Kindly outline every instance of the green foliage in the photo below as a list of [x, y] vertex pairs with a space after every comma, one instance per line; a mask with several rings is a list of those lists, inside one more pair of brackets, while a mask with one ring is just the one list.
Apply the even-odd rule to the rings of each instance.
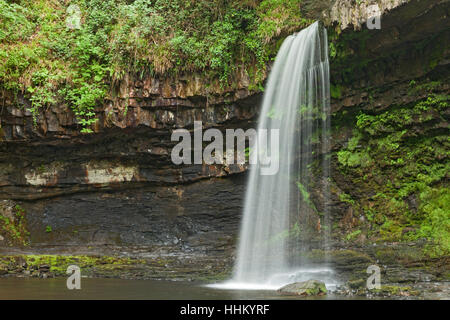
[[379, 232], [382, 240], [387, 241], [394, 241], [400, 239], [402, 235], [403, 226], [397, 221], [391, 220], [386, 218], [384, 222], [381, 226]]
[[355, 130], [353, 131], [353, 135], [348, 142], [347, 148], [349, 151], [353, 151], [357, 149], [360, 141], [362, 137], [362, 135], [359, 131]]
[[332, 98], [337, 99], [341, 98], [342, 94], [342, 87], [339, 85], [335, 85], [331, 84], [330, 89], [330, 94]]
[[246, 161], [248, 162], [253, 151], [254, 151], [253, 148], [247, 147], [244, 149], [245, 157]]
[[332, 42], [330, 42], [329, 45], [329, 55], [331, 59], [335, 58], [337, 56], [337, 52], [335, 44]]
[[4, 233], [7, 237], [11, 239], [11, 244], [18, 244], [24, 246], [28, 245], [28, 240], [29, 232], [27, 231], [26, 224], [25, 210], [19, 205], [16, 205], [13, 209], [13, 218], [7, 217], [0, 214], [0, 233]]
[[382, 296], [392, 296], [390, 295], [397, 296], [416, 296], [420, 295], [420, 291], [413, 290], [413, 288], [409, 286], [405, 286], [385, 285], [381, 285], [381, 289], [372, 289], [371, 291], [376, 294], [380, 294]]
[[442, 85], [440, 81], [431, 81], [423, 83], [418, 84], [415, 80], [411, 80], [409, 84], [410, 87], [407, 94], [412, 95], [425, 91], [429, 93], [432, 93]]
[[27, 8], [15, 3], [9, 3], [6, 1], [0, 1], [0, 42], [7, 42], [12, 43], [16, 41], [20, 41], [24, 40], [29, 37], [32, 33], [34, 29], [34, 25], [32, 20], [37, 18], [32, 12], [32, 11]]
[[[98, 1], [78, 2], [85, 13], [85, 21], [81, 30], [68, 30], [65, 25], [65, 7], [61, 4], [54, 1], [21, 1], [14, 5], [7, 5], [5, 1], [1, 0], [0, 5], [5, 10], [3, 14], [8, 16], [9, 20], [26, 25], [25, 34], [20, 38], [23, 42], [10, 43], [10, 36], [0, 40], [0, 57], [5, 58], [0, 60], [0, 85], [5, 89], [19, 91], [24, 91], [31, 102], [31, 110], [35, 123], [40, 110], [59, 101], [68, 101], [84, 132], [91, 132], [90, 125], [95, 122], [93, 109], [98, 102], [102, 100], [106, 92], [107, 87], [105, 83], [109, 71], [106, 44], [108, 24], [112, 24], [112, 17], [106, 12], [115, 6], [113, 1], [106, 2]], [[7, 28], [2, 27], [2, 32], [9, 33]]]
[[[373, 34], [367, 29], [359, 32], [343, 33], [339, 26], [334, 27], [336, 28], [328, 27], [329, 51], [329, 56], [332, 62], [334, 70], [338, 70], [337, 78], [333, 79], [341, 85], [350, 85], [362, 74], [368, 72], [368, 67], [375, 65], [373, 58], [368, 55], [369, 50], [367, 50], [368, 44]], [[333, 98], [338, 98], [340, 97], [339, 86], [339, 84], [331, 88], [331, 93]], [[357, 52], [357, 58], [355, 55]]]
[[309, 207], [315, 211], [317, 211], [317, 210], [313, 202], [311, 201], [310, 196], [310, 195], [307, 189], [302, 183], [298, 181], [297, 183], [296, 183], [302, 197], [302, 199]]
[[31, 111], [37, 123], [40, 110], [56, 103], [67, 103], [73, 111], [83, 132], [92, 132], [92, 125], [96, 122], [95, 109], [112, 90], [110, 85], [128, 73], [174, 76], [185, 73], [202, 72], [205, 78], [220, 79], [222, 85], [231, 85], [230, 81], [237, 72], [245, 71], [251, 78], [250, 86], [257, 89], [262, 81], [266, 64], [275, 55], [279, 43], [276, 38], [300, 29], [312, 22], [301, 17], [299, 10], [301, 0], [226, 1], [218, 0], [199, 1], [185, 0], [138, 0], [134, 1], [116, 0], [83, 0], [71, 1], [70, 5], [78, 5], [81, 12], [81, 29], [71, 29], [66, 26], [66, 19], [71, 17], [66, 11], [69, 3], [52, 0], [33, 1], [21, 0], [13, 2], [0, 0], [0, 87], [15, 92], [24, 92], [31, 102]]
[[362, 233], [362, 231], [360, 230], [356, 230], [346, 235], [345, 239], [348, 241], [351, 241], [352, 240]]
[[428, 188], [424, 191], [420, 193], [420, 199], [421, 203], [419, 208], [420, 212], [424, 218], [417, 233], [417, 237], [425, 237], [433, 239], [439, 246], [428, 246], [427, 249], [428, 253], [433, 256], [441, 256], [450, 254], [450, 188], [446, 187], [441, 188]]
[[256, 9], [261, 22], [258, 25], [257, 34], [262, 38], [265, 43], [269, 43], [273, 38], [279, 36], [281, 32], [290, 32], [298, 30], [298, 26], [310, 24], [312, 22], [304, 18], [299, 15], [301, 0], [263, 0]]
[[346, 145], [336, 153], [340, 172], [351, 179], [354, 187], [368, 196], [352, 203], [345, 193], [339, 195], [340, 200], [351, 204], [357, 212], [362, 212], [368, 220], [368, 236], [383, 241], [415, 240], [424, 237], [432, 243], [427, 247], [427, 254], [434, 256], [441, 256], [449, 253], [450, 230], [449, 225], [449, 193], [445, 183], [450, 171], [449, 158], [450, 143], [446, 129], [442, 126], [447, 120], [449, 96], [430, 93], [427, 98], [410, 105], [391, 107], [389, 111], [378, 114], [359, 113], [356, 117], [356, 129]]
[[356, 166], [366, 167], [370, 166], [373, 162], [373, 161], [368, 152], [362, 151], [364, 152], [352, 152], [348, 150], [342, 150], [338, 152], [338, 160], [340, 164], [345, 166], [352, 167], [358, 167]]
[[340, 195], [339, 193], [339, 197], [340, 201], [348, 203], [352, 205], [356, 204], [355, 203], [355, 202], [351, 197], [350, 195], [345, 193], [341, 193]]
[[[9, 265], [12, 269], [16, 269], [15, 266], [19, 263], [26, 262], [26, 267], [32, 272], [38, 269], [42, 265], [46, 265], [50, 266], [50, 271], [57, 276], [66, 276], [66, 272], [69, 265], [78, 265], [83, 273], [92, 271], [96, 272], [110, 272], [116, 270], [121, 270], [129, 266], [146, 263], [146, 261], [141, 259], [135, 259], [123, 257], [109, 256], [94, 256], [78, 255], [74, 256], [68, 255], [24, 255], [12, 256], [4, 255], [0, 257], [0, 264]], [[156, 261], [152, 261], [152, 263], [161, 264], [161, 259]]]
[[423, 123], [432, 120], [432, 116], [428, 112], [433, 107], [437, 112], [441, 112], [447, 108], [450, 97], [447, 95], [430, 94], [427, 99], [418, 103], [412, 108], [401, 108], [394, 111], [391, 110], [378, 115], [372, 115], [364, 113], [360, 113], [357, 117], [357, 128], [371, 135], [377, 135], [394, 132], [408, 125], [411, 125], [415, 123]]
[[50, 226], [46, 226], [45, 232], [48, 233], [52, 232], [52, 227]]

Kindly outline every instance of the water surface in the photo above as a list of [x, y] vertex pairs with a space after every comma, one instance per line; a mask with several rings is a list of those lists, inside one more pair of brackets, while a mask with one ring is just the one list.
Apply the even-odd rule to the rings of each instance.
[[[43, 279], [29, 278], [2, 278], [0, 281], [0, 300], [11, 299], [48, 299], [52, 300], [69, 299], [109, 299], [182, 300], [190, 299], [195, 300], [201, 300], [218, 299], [222, 300], [237, 299], [306, 299], [299, 297], [287, 297], [278, 295], [274, 290], [226, 290], [211, 288], [199, 283], [171, 281], [139, 280], [108, 279], [100, 278], [81, 278], [81, 290], [68, 290], [66, 286], [66, 279], [62, 278]], [[334, 299], [337, 297], [329, 296], [327, 297], [316, 297], [307, 299]]]

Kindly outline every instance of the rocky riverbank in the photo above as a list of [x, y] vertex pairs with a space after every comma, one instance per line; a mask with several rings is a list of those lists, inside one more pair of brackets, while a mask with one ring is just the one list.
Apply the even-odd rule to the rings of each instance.
[[[423, 254], [422, 243], [387, 243], [375, 245], [338, 248], [326, 251], [320, 250], [309, 251], [304, 254], [311, 266], [328, 266], [334, 271], [333, 276], [339, 285], [330, 294], [347, 297], [419, 299], [448, 299], [450, 292], [450, 262], [448, 257], [431, 259]], [[34, 277], [38, 278], [67, 277], [66, 270], [69, 265], [76, 265], [80, 267], [82, 276], [93, 278], [113, 278], [143, 280], [158, 280], [191, 281], [198, 283], [211, 283], [223, 281], [231, 277], [233, 261], [222, 256], [208, 255], [188, 255], [182, 256], [168, 252], [154, 253], [151, 248], [139, 247], [132, 248], [107, 248], [108, 255], [95, 254], [96, 248], [78, 247], [74, 253], [52, 254], [52, 250], [46, 250], [46, 254], [30, 254], [30, 252], [18, 252], [0, 255], [0, 277]], [[371, 265], [378, 265], [381, 271], [381, 288], [368, 290], [366, 285], [368, 277], [367, 268]]]

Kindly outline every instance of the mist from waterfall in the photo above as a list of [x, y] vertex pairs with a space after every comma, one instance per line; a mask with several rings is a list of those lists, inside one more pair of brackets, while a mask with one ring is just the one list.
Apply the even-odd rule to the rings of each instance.
[[[240, 234], [237, 259], [233, 278], [229, 283], [231, 288], [237, 284], [239, 288], [276, 288], [287, 283], [301, 280], [325, 278], [331, 274], [328, 268], [309, 268], [299, 253], [306, 243], [304, 237], [309, 225], [317, 225], [317, 233], [321, 233], [322, 246], [326, 246], [329, 236], [327, 208], [327, 178], [329, 174], [329, 158], [323, 156], [329, 149], [329, 78], [328, 45], [326, 31], [318, 21], [307, 28], [296, 34], [288, 36], [281, 46], [277, 55], [266, 86], [261, 111], [258, 122], [258, 132], [262, 129], [279, 129], [279, 172], [274, 175], [261, 175], [258, 164], [251, 166], [246, 192], [244, 211]], [[311, 169], [312, 167], [323, 176], [313, 180], [322, 182], [315, 190], [321, 189], [324, 201], [320, 208], [315, 208], [310, 198]]]

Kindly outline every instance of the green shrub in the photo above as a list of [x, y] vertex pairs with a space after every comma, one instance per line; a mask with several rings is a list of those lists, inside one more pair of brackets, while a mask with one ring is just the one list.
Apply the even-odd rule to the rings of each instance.
[[69, 29], [66, 24], [68, 2], [45, 0], [32, 1], [22, 0], [11, 2], [0, 0], [0, 87], [15, 92], [24, 92], [31, 102], [31, 109], [36, 123], [40, 110], [56, 103], [67, 103], [74, 113], [83, 132], [92, 132], [92, 126], [96, 121], [95, 106], [102, 104], [104, 99], [111, 91], [111, 84], [129, 73], [160, 75], [168, 77], [186, 73], [201, 72], [206, 79], [220, 79], [222, 86], [232, 85], [230, 81], [234, 74], [243, 69], [251, 78], [250, 88], [259, 89], [265, 73], [266, 64], [274, 55], [279, 44], [276, 38], [300, 29], [312, 22], [301, 17], [300, 10], [300, 0], [229, 1], [215, 0], [138, 0], [134, 1], [118, 0], [83, 0], [71, 1], [70, 5], [78, 5], [81, 12], [81, 29]]

